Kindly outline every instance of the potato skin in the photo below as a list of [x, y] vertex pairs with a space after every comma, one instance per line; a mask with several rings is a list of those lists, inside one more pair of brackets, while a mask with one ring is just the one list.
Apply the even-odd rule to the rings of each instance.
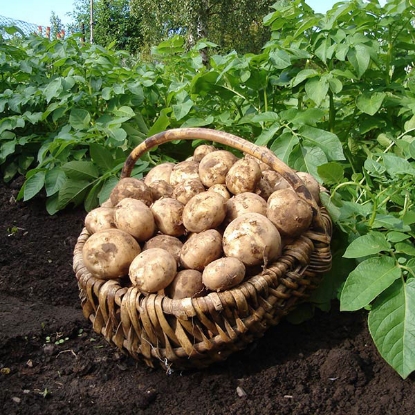
[[206, 191], [196, 195], [190, 199], [183, 209], [183, 224], [188, 231], [198, 233], [210, 229], [216, 228], [224, 221], [226, 214], [226, 200], [218, 193], [211, 191]]
[[170, 298], [175, 299], [181, 299], [189, 297], [193, 298], [202, 296], [207, 292], [202, 282], [202, 273], [199, 271], [191, 269], [187, 269], [179, 271], [170, 285], [166, 289], [166, 293]]
[[187, 180], [195, 179], [199, 179], [199, 163], [195, 161], [191, 160], [186, 160], [181, 162], [180, 162], [173, 167], [170, 177], [170, 184], [174, 187], [183, 182]]
[[216, 184], [207, 189], [209, 190], [207, 191], [213, 191], [218, 193], [226, 199], [224, 200], [229, 200], [231, 197], [231, 195], [225, 184]]
[[200, 162], [199, 167], [199, 177], [202, 182], [206, 187], [210, 187], [216, 184], [224, 184], [226, 180], [226, 175], [231, 167], [238, 159], [234, 154], [226, 150], [217, 150], [205, 155]]
[[86, 215], [85, 220], [85, 226], [90, 234], [96, 233], [98, 231], [106, 229], [116, 228], [114, 216], [115, 212], [115, 209], [111, 207], [101, 207], [96, 208], [92, 210]]
[[161, 234], [153, 237], [146, 242], [143, 247], [143, 251], [153, 248], [160, 248], [165, 250], [171, 253], [175, 259], [177, 263], [179, 263], [180, 253], [183, 246], [183, 242], [181, 242], [178, 238], [168, 235], [161, 235]]
[[189, 200], [194, 196], [205, 191], [205, 188], [199, 178], [193, 179], [186, 180], [182, 182], [175, 186], [173, 192], [172, 197], [176, 199], [185, 205], [186, 205]]
[[129, 276], [132, 283], [135, 286], [144, 293], [154, 293], [167, 287], [173, 280], [177, 272], [177, 265], [173, 256], [166, 250], [159, 248], [152, 248], [142, 252], [134, 258], [129, 268]]
[[300, 198], [294, 190], [290, 189], [281, 189], [272, 193], [267, 202], [267, 216], [279, 231], [282, 237], [295, 238], [299, 236], [309, 228], [312, 222], [313, 214], [311, 206], [304, 200]]
[[259, 213], [266, 216], [267, 204], [265, 200], [260, 196], [254, 193], [248, 192], [244, 192], [234, 196], [226, 202], [227, 210], [226, 218], [226, 222], [229, 223], [237, 217], [243, 214], [248, 213]]
[[236, 194], [247, 192], [254, 192], [255, 189], [261, 178], [262, 174], [261, 170], [258, 164], [254, 159], [250, 158], [243, 158], [234, 163], [227, 173], [225, 181], [227, 187], [231, 193]]
[[82, 252], [84, 264], [90, 273], [98, 278], [105, 279], [118, 278], [127, 275], [129, 267], [134, 258], [142, 251], [138, 243], [130, 234], [118, 229], [107, 229], [95, 233], [88, 238], [85, 243]]
[[170, 184], [170, 178], [171, 172], [174, 166], [174, 163], [169, 162], [165, 162], [155, 166], [149, 171], [144, 179], [145, 184], [148, 186], [155, 181], [162, 180], [169, 184]]
[[168, 183], [164, 180], [154, 180], [148, 185], [150, 189], [152, 195], [153, 201], [155, 201], [163, 197], [172, 197], [173, 191], [173, 187]]
[[236, 286], [241, 283], [244, 279], [246, 271], [245, 265], [238, 259], [233, 257], [226, 257], [215, 260], [206, 266], [202, 274], [202, 282], [209, 290], [218, 292], [226, 290]]
[[281, 255], [281, 237], [277, 229], [268, 218], [258, 213], [246, 213], [233, 220], [226, 228], [223, 235], [223, 248], [226, 256], [238, 258], [247, 266], [262, 264], [274, 261]]
[[193, 155], [193, 160], [199, 162], [208, 154], [214, 151], [217, 151], [217, 148], [212, 145], [202, 144], [195, 148]]
[[302, 180], [307, 188], [308, 189], [315, 200], [317, 204], [320, 204], [320, 185], [318, 181], [309, 173], [305, 172], [296, 172], [297, 176]]
[[184, 205], [175, 199], [173, 198], [161, 198], [153, 203], [151, 207], [156, 224], [157, 228], [163, 233], [172, 236], [180, 236], [185, 234], [186, 230], [183, 224], [183, 215]]
[[191, 235], [185, 243], [184, 243], [180, 253], [180, 264], [187, 269], [195, 269], [201, 271], [210, 262], [219, 258], [222, 254], [222, 236], [216, 229], [210, 229], [209, 230]]
[[150, 206], [153, 201], [151, 191], [147, 185], [143, 181], [136, 178], [130, 177], [126, 177], [121, 179], [113, 189], [110, 195], [111, 202], [115, 207], [123, 198], [132, 198], [140, 200], [148, 206]]

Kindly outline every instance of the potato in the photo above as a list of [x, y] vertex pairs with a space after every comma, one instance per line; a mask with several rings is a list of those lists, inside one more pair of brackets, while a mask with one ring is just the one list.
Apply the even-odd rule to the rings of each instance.
[[223, 291], [239, 285], [244, 280], [246, 269], [243, 263], [239, 259], [232, 257], [224, 257], [216, 260], [207, 265], [202, 274], [202, 282], [210, 291]]
[[310, 192], [316, 202], [316, 203], [320, 204], [320, 185], [318, 181], [309, 173], [305, 172], [296, 172], [297, 176], [302, 180], [307, 188]]
[[154, 202], [151, 208], [155, 221], [157, 228], [163, 233], [167, 235], [174, 236], [180, 236], [185, 234], [186, 230], [183, 224], [183, 215], [184, 205], [175, 199], [173, 198], [163, 198]]
[[111, 201], [109, 197], [107, 200], [106, 199], [103, 203], [102, 202], [100, 206], [103, 207], [114, 207], [114, 206]]
[[266, 200], [267, 200], [270, 195], [276, 190], [283, 188], [291, 188], [290, 184], [278, 173], [272, 170], [266, 170], [262, 172], [262, 176], [254, 192], [258, 194]]
[[130, 234], [118, 229], [107, 229], [95, 233], [88, 238], [84, 245], [82, 253], [85, 266], [91, 274], [99, 278], [105, 279], [118, 278], [127, 275], [129, 267], [134, 258], [142, 251], [138, 243]]
[[214, 151], [217, 151], [217, 148], [212, 145], [203, 144], [196, 147], [193, 154], [193, 160], [199, 162], [203, 159], [204, 156]]
[[143, 251], [148, 249], [155, 248], [159, 248], [164, 249], [171, 253], [175, 259], [177, 263], [179, 263], [180, 253], [184, 243], [177, 238], [169, 235], [157, 235], [150, 239], [144, 244]]
[[174, 188], [168, 183], [164, 180], [157, 180], [153, 181], [148, 185], [150, 189], [152, 195], [153, 201], [155, 201], [163, 197], [172, 197]]
[[115, 210], [111, 207], [97, 207], [88, 213], [85, 218], [85, 226], [89, 233], [92, 234], [98, 231], [106, 229], [116, 228], [114, 218], [114, 214]]
[[231, 167], [238, 159], [234, 154], [226, 150], [218, 150], [212, 152], [208, 154], [200, 161], [199, 168], [199, 175], [202, 182], [206, 187], [210, 187], [216, 184], [224, 184], [226, 179], [226, 175]]
[[177, 272], [177, 264], [172, 254], [165, 250], [160, 248], [152, 248], [142, 252], [134, 258], [129, 268], [129, 276], [132, 283], [135, 286], [144, 293], [154, 293], [167, 287], [173, 280]]
[[[257, 162], [262, 172], [270, 170], [272, 170], [272, 167], [265, 163], [261, 160], [250, 154], [244, 154], [244, 158], [249, 159], [251, 159]], [[261, 147], [263, 148], [268, 150], [268, 148], [266, 147]]]
[[208, 263], [221, 257], [222, 253], [222, 236], [216, 229], [210, 229], [203, 232], [192, 234], [185, 243], [184, 243], [180, 253], [180, 263], [184, 269], [195, 269], [201, 271]]
[[204, 192], [205, 188], [199, 178], [193, 179], [186, 180], [180, 183], [174, 187], [173, 193], [172, 197], [176, 199], [185, 205], [191, 198], [197, 194]]
[[266, 264], [275, 260], [281, 255], [281, 238], [277, 229], [268, 218], [258, 213], [246, 213], [233, 220], [226, 228], [223, 235], [223, 249], [226, 256], [238, 258], [247, 266], [262, 264]]
[[198, 233], [210, 229], [217, 228], [224, 220], [226, 213], [226, 200], [218, 193], [210, 191], [206, 191], [196, 195], [190, 199], [183, 209], [183, 224], [187, 230]]
[[178, 299], [199, 297], [206, 294], [206, 290], [202, 282], [202, 274], [200, 271], [189, 269], [179, 271], [174, 279], [170, 285], [166, 289], [166, 295], [173, 299]]
[[260, 180], [262, 175], [261, 170], [257, 162], [253, 159], [247, 158], [243, 158], [234, 163], [227, 173], [225, 182], [227, 187], [231, 193], [236, 194], [247, 192], [253, 192], [257, 186]]
[[225, 220], [229, 223], [237, 217], [243, 214], [248, 213], [259, 213], [266, 216], [267, 206], [267, 202], [260, 196], [254, 193], [245, 192], [236, 195], [229, 199], [226, 203], [227, 212]]
[[231, 197], [231, 195], [225, 184], [216, 184], [207, 189], [209, 190], [207, 191], [214, 191], [218, 193], [224, 197], [226, 199], [224, 200], [229, 200]]
[[170, 184], [170, 178], [171, 172], [175, 164], [170, 162], [166, 162], [155, 166], [149, 171], [144, 179], [145, 184], [148, 186], [155, 181], [162, 180]]
[[153, 201], [150, 189], [143, 181], [136, 178], [127, 177], [122, 179], [121, 179], [113, 189], [110, 195], [110, 199], [113, 205], [116, 206], [118, 202], [125, 198], [132, 198], [140, 200], [148, 206], [150, 206]]
[[199, 163], [191, 160], [186, 160], [188, 161], [183, 161], [175, 165], [172, 170], [170, 177], [170, 184], [174, 187], [183, 182], [187, 180], [195, 179], [199, 179]]
[[145, 241], [153, 236], [156, 230], [155, 221], [151, 209], [146, 204], [139, 200], [131, 198], [124, 198], [116, 205], [114, 218], [116, 227], [130, 234], [140, 242]]
[[300, 198], [294, 190], [290, 189], [281, 189], [272, 193], [267, 202], [267, 216], [277, 228], [283, 237], [295, 238], [299, 236], [309, 228], [311, 224], [313, 216], [312, 208], [304, 199]]

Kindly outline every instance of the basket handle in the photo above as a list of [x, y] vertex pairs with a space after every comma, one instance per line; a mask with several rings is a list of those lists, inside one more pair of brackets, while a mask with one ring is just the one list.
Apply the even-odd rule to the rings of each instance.
[[222, 131], [204, 128], [178, 128], [164, 131], [149, 137], [132, 150], [125, 162], [121, 174], [121, 178], [129, 177], [136, 162], [141, 156], [152, 148], [167, 142], [178, 140], [191, 140], [198, 139], [215, 142], [234, 148], [244, 153], [249, 154], [265, 163], [286, 179], [295, 191], [312, 207], [313, 213], [313, 227], [315, 231], [319, 231], [326, 233], [325, 227], [321, 216], [319, 207], [302, 180], [296, 175], [294, 171], [278, 158], [266, 147], [259, 146], [237, 136]]

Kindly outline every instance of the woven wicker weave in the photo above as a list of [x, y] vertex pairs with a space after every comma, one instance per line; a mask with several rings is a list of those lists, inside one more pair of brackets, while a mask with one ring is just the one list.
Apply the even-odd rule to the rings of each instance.
[[262, 336], [269, 327], [275, 325], [319, 284], [322, 274], [331, 268], [330, 244], [332, 223], [324, 209], [319, 207], [297, 175], [270, 151], [230, 134], [209, 129], [191, 128], [170, 130], [151, 137], [134, 149], [126, 161], [121, 176], [128, 177], [140, 156], [153, 147], [169, 141], [181, 139], [200, 139], [217, 142], [234, 148], [251, 155], [269, 165], [286, 179], [295, 191], [311, 205], [314, 214], [312, 224], [307, 232], [285, 247], [282, 256], [261, 273], [250, 278], [235, 288], [222, 292], [212, 292], [202, 297], [174, 300], [159, 294], [144, 295], [124, 280], [102, 280], [91, 275], [83, 264], [82, 249], [90, 235], [85, 227], [80, 235], [74, 251], [73, 266], [78, 282], [84, 316], [92, 322], [94, 330], [104, 336], [107, 341], [152, 367], [158, 362], [168, 370], [205, 367], [215, 362], [225, 360], [231, 353], [243, 349], [256, 339]]

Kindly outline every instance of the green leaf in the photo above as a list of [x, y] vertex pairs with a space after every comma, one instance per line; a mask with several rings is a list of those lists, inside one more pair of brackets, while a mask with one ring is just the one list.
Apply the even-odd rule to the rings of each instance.
[[173, 113], [177, 121], [178, 121], [185, 117], [190, 111], [194, 104], [192, 100], [190, 99], [189, 99], [179, 104], [175, 105], [172, 106]]
[[350, 62], [354, 68], [359, 78], [365, 73], [369, 65], [370, 61], [370, 50], [366, 45], [358, 44], [348, 50], [347, 56]]
[[278, 137], [273, 143], [270, 148], [275, 154], [280, 159], [287, 164], [289, 162], [289, 158], [293, 148], [300, 142], [298, 136], [293, 134], [289, 132], [285, 132]]
[[415, 257], [415, 248], [413, 244], [408, 241], [404, 241], [406, 242], [402, 242], [396, 243], [395, 247], [395, 251], [399, 253], [402, 253], [413, 257], [414, 255]]
[[305, 89], [307, 94], [310, 99], [314, 101], [318, 107], [327, 96], [327, 94], [329, 87], [329, 83], [325, 77], [318, 78], [314, 77], [314, 78], [309, 79], [305, 85]]
[[410, 238], [411, 236], [405, 233], [395, 231], [391, 231], [387, 233], [387, 240], [392, 243], [402, 242], [403, 241]]
[[57, 205], [59, 211], [64, 208], [71, 203], [76, 206], [82, 203], [91, 185], [90, 181], [68, 179], [64, 184], [59, 191], [58, 195], [58, 201]]
[[254, 143], [259, 146], [267, 146], [269, 142], [273, 139], [276, 133], [280, 128], [280, 124], [276, 121], [271, 127], [263, 129], [261, 133], [257, 138]]
[[171, 113], [171, 108], [164, 108], [163, 111], [162, 109], [158, 118], [148, 132], [148, 136], [151, 136], [160, 132], [165, 131], [170, 124], [170, 119], [167, 115]]
[[386, 96], [386, 94], [382, 92], [373, 92], [369, 93], [360, 94], [357, 99], [356, 104], [359, 110], [367, 114], [372, 116], [378, 112], [382, 105], [383, 101]]
[[44, 171], [39, 171], [26, 180], [26, 181], [24, 185], [23, 200], [25, 201], [29, 200], [39, 193], [43, 187], [45, 183], [46, 172]]
[[392, 176], [408, 174], [415, 176], [415, 170], [411, 163], [407, 160], [399, 156], [392, 154], [383, 154], [382, 156], [386, 170]]
[[62, 90], [63, 90], [62, 79], [63, 78], [57, 78], [48, 83], [44, 90], [44, 95], [46, 99], [47, 103], [49, 103], [53, 98], [57, 98]]
[[135, 116], [135, 112], [134, 111], [131, 107], [127, 106], [122, 106], [122, 107], [115, 109], [112, 111], [114, 115], [118, 117], [127, 119], [127, 120], [134, 117]]
[[95, 164], [100, 167], [107, 171], [111, 170], [114, 166], [114, 157], [109, 149], [101, 145], [96, 143], [92, 143], [89, 148], [91, 157]]
[[313, 78], [319, 75], [319, 73], [317, 70], [313, 69], [306, 69], [302, 70], [293, 78], [292, 83], [292, 87], [294, 87], [296, 86], [305, 80], [311, 78]]
[[386, 290], [375, 302], [369, 314], [368, 319], [369, 330], [376, 346], [382, 356], [399, 374], [404, 379], [408, 377], [415, 369], [415, 279], [410, 279], [406, 284], [399, 280]]
[[7, 157], [15, 152], [15, 148], [17, 143], [17, 140], [15, 139], [13, 140], [7, 141], [2, 143], [0, 149], [0, 164], [1, 164], [5, 161]]
[[80, 130], [89, 128], [89, 126], [91, 118], [89, 112], [83, 109], [79, 109], [75, 108], [73, 110], [72, 108], [69, 118], [69, 122], [72, 127], [76, 130]]
[[382, 251], [387, 251], [390, 249], [390, 245], [387, 240], [385, 235], [383, 233], [374, 231], [359, 237], [351, 242], [344, 254], [344, 258], [359, 258], [371, 255], [376, 254]]
[[96, 166], [90, 161], [85, 161], [79, 160], [81, 161], [71, 161], [64, 164], [62, 168], [66, 175], [69, 179], [78, 180], [89, 180], [94, 179], [99, 177], [99, 172]]
[[344, 169], [342, 165], [336, 162], [329, 162], [317, 167], [318, 174], [325, 184], [331, 185], [341, 183], [344, 177]]
[[368, 305], [397, 279], [401, 277], [401, 271], [392, 257], [383, 256], [382, 257], [370, 258], [360, 263], [353, 272], [349, 274], [342, 291], [340, 301], [342, 311], [354, 311], [362, 308]]
[[45, 187], [47, 196], [49, 197], [57, 193], [67, 179], [67, 177], [63, 170], [59, 168], [54, 168], [54, 169], [47, 171], [45, 179]]
[[284, 69], [290, 66], [291, 64], [291, 55], [284, 50], [278, 50], [270, 53], [269, 55], [272, 63], [276, 69]]
[[207, 126], [213, 123], [214, 121], [214, 117], [210, 115], [205, 118], [192, 117], [187, 119], [181, 126], [181, 128], [196, 127], [200, 127]]
[[330, 132], [313, 127], [309, 126], [302, 126], [299, 131], [301, 135], [305, 138], [312, 144], [317, 147], [321, 148], [330, 160], [345, 160], [342, 145], [338, 137], [334, 134]]
[[111, 137], [115, 139], [115, 140], [119, 142], [123, 142], [127, 137], [127, 135], [126, 131], [122, 128], [118, 127], [113, 127], [108, 129], [110, 136]]

